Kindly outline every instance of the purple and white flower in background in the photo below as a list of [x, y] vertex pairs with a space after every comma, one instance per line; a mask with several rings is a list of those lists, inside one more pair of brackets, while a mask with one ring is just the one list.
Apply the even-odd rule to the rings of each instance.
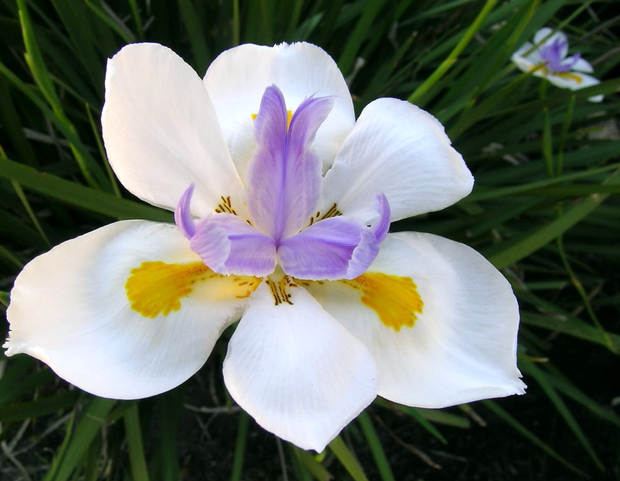
[[[592, 66], [577, 53], [568, 57], [568, 41], [566, 35], [560, 31], [555, 32], [550, 28], [545, 27], [539, 30], [534, 37], [534, 44], [527, 42], [518, 49], [512, 56], [512, 60], [522, 71], [527, 73], [533, 71], [533, 75], [544, 78], [558, 87], [576, 90], [599, 84], [599, 80], [587, 74], [593, 72]], [[601, 102], [604, 95], [597, 95], [587, 98], [592, 102]]]
[[152, 396], [178, 386], [201, 368], [223, 330], [240, 319], [230, 341], [223, 369], [225, 383], [235, 401], [269, 431], [301, 447], [320, 451], [378, 395], [405, 405], [433, 408], [525, 392], [516, 363], [518, 307], [508, 281], [487, 261], [469, 247], [434, 235], [408, 232], [388, 234], [390, 222], [447, 207], [470, 193], [474, 181], [461, 156], [452, 148], [441, 124], [433, 116], [406, 102], [385, 97], [368, 104], [356, 122], [348, 88], [334, 61], [320, 48], [306, 43], [268, 47], [245, 44], [220, 54], [202, 79], [174, 52], [157, 44], [128, 45], [109, 61], [102, 123], [106, 149], [113, 169], [126, 188], [148, 203], [175, 211], [175, 225], [137, 220], [117, 222], [62, 244], [29, 262], [16, 280], [7, 314], [10, 324], [7, 355], [26, 353], [47, 363], [60, 377], [93, 394], [120, 400]]

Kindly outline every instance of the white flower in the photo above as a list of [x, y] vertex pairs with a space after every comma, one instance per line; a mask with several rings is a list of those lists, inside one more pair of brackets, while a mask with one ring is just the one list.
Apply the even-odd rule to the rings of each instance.
[[[568, 41], [564, 32], [558, 31], [552, 34], [552, 29], [546, 27], [539, 30], [534, 37], [534, 45], [528, 41], [512, 55], [512, 61], [523, 71], [527, 73], [534, 70], [533, 75], [544, 78], [558, 87], [576, 90], [592, 86], [599, 83], [599, 80], [586, 74], [594, 72], [592, 66], [577, 53], [568, 58]], [[602, 101], [603, 95], [589, 96], [589, 100], [595, 102]]]
[[16, 280], [7, 314], [11, 326], [7, 355], [26, 353], [46, 362], [61, 377], [95, 395], [121, 399], [143, 398], [175, 388], [201, 368], [222, 331], [241, 318], [229, 344], [223, 375], [232, 397], [266, 429], [304, 448], [320, 451], [378, 395], [411, 406], [438, 407], [524, 392], [516, 362], [518, 307], [508, 281], [472, 248], [434, 235], [418, 233], [387, 234], [389, 222], [446, 207], [470, 193], [474, 179], [435, 118], [407, 102], [385, 98], [370, 103], [355, 123], [352, 101], [345, 82], [332, 59], [318, 47], [301, 42], [272, 48], [246, 44], [225, 52], [214, 61], [203, 80], [171, 50], [155, 44], [129, 45], [108, 62], [103, 127], [106, 149], [114, 170], [126, 188], [151, 204], [175, 211], [176, 226], [139, 220], [117, 222], [60, 245], [30, 262]]

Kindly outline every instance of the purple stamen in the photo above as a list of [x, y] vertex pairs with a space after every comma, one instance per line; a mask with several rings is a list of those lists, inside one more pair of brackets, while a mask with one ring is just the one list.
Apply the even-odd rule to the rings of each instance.
[[186, 190], [181, 197], [175, 210], [174, 215], [175, 223], [186, 238], [191, 239], [195, 233], [195, 224], [190, 211], [190, 204], [194, 189], [194, 184], [192, 183]]
[[261, 277], [272, 274], [278, 262], [286, 274], [303, 279], [351, 279], [364, 273], [378, 254], [380, 245], [387, 235], [390, 223], [390, 208], [385, 194], [377, 194], [375, 203], [379, 217], [370, 227], [359, 221], [342, 216], [328, 218], [312, 223], [320, 197], [322, 180], [320, 159], [310, 149], [319, 128], [331, 110], [334, 100], [330, 97], [310, 97], [301, 103], [288, 124], [288, 114], [283, 95], [276, 86], [266, 88], [254, 126], [257, 148], [248, 166], [246, 178], [247, 189], [245, 198], [251, 223], [231, 213], [213, 212], [196, 224], [191, 216], [190, 204], [194, 188], [193, 183], [183, 194], [175, 211], [175, 223], [186, 238], [190, 239], [190, 247], [210, 269], [221, 274], [252, 275]]
[[562, 39], [557, 39], [540, 49], [540, 53], [541, 59], [545, 62], [548, 69], [553, 72], [566, 72], [572, 69], [572, 68], [580, 58], [580, 54], [577, 53], [568, 58], [564, 58], [562, 54], [567, 47], [567, 41]]
[[390, 207], [387, 199], [383, 193], [376, 195], [375, 201], [375, 205], [379, 213], [379, 220], [371, 226], [371, 230], [379, 243], [384, 240], [388, 233], [390, 225]]
[[331, 110], [334, 100], [330, 97], [308, 98], [301, 103], [292, 117], [288, 130], [287, 121], [288, 116], [283, 95], [276, 86], [266, 88], [254, 126], [257, 148], [249, 164], [246, 178], [248, 186], [246, 199], [253, 223], [259, 230], [279, 241], [300, 231], [314, 212], [319, 201], [322, 178], [320, 161], [310, 148], [317, 131]]

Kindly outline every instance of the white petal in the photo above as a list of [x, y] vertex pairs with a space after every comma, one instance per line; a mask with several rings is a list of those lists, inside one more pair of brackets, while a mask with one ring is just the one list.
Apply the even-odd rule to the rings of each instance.
[[[438, 408], [481, 399], [523, 393], [524, 388], [516, 363], [516, 341], [519, 317], [517, 304], [509, 284], [497, 270], [478, 253], [466, 246], [434, 235], [405, 232], [388, 236], [378, 257], [369, 270], [412, 279], [424, 305], [412, 327], [402, 326], [398, 332], [382, 322], [375, 311], [360, 302], [359, 292], [340, 283], [313, 284], [307, 288], [328, 312], [368, 346], [379, 366], [381, 381], [379, 394], [387, 399], [407, 405], [431, 408]], [[398, 299], [387, 291], [384, 298], [373, 299], [381, 305], [399, 309]]]
[[[551, 74], [547, 78], [551, 83], [561, 88], [567, 88], [573, 90], [577, 90], [599, 84], [599, 80], [591, 76], [581, 72], [571, 71], [571, 72]], [[596, 95], [587, 99], [594, 102], [599, 102], [603, 99], [603, 95]]]
[[263, 283], [251, 297], [248, 309], [231, 339], [224, 365], [225, 383], [233, 398], [264, 428], [304, 449], [312, 449], [321, 452], [330, 441], [375, 398], [378, 386], [378, 377], [375, 363], [364, 345], [349, 333], [337, 322], [301, 287], [289, 287], [290, 301], [275, 305], [272, 290]]
[[252, 115], [258, 113], [261, 99], [267, 87], [275, 84], [283, 93], [289, 110], [293, 113], [302, 101], [311, 96], [334, 96], [334, 106], [329, 116], [319, 129], [313, 147], [325, 168], [330, 166], [348, 133], [354, 125], [355, 117], [352, 100], [345, 81], [335, 62], [326, 52], [317, 46], [303, 43], [284, 44], [269, 47], [247, 44], [223, 52], [210, 66], [204, 78], [204, 83], [213, 102], [234, 161], [242, 177], [255, 144], [252, 129]]
[[[539, 46], [540, 46], [544, 45], [542, 43], [545, 38], [547, 38], [552, 32], [554, 30], [548, 27], [544, 27], [540, 29], [539, 29], [534, 36], [534, 43]], [[548, 40], [551, 38], [550, 36]]]
[[[519, 48], [511, 57], [512, 62], [516, 64], [521, 71], [528, 73], [536, 68], [542, 61], [540, 57], [538, 49], [534, 48], [533, 44], [527, 42]], [[533, 74], [541, 77], [544, 69], [540, 69]]]
[[369, 216], [376, 216], [374, 201], [377, 194], [384, 193], [390, 203], [392, 221], [423, 213], [440, 210], [456, 202], [470, 193], [473, 185], [473, 178], [459, 153], [453, 149], [441, 123], [428, 113], [407, 102], [389, 98], [383, 98], [370, 103], [363, 111], [353, 130], [347, 138], [331, 170], [326, 174], [324, 186], [324, 198], [321, 205], [324, 210], [336, 203], [342, 214], [354, 216], [366, 222], [370, 221]]
[[205, 362], [222, 330], [239, 317], [246, 299], [224, 298], [212, 289], [213, 283], [197, 284], [191, 293], [181, 299], [180, 309], [154, 318], [146, 317], [131, 308], [125, 286], [132, 269], [140, 267], [143, 262], [159, 261], [176, 264], [200, 261], [189, 249], [188, 242], [175, 226], [141, 221], [126, 221], [112, 224], [62, 244], [30, 262], [16, 280], [7, 314], [11, 330], [6, 345], [8, 355], [26, 353], [45, 362], [62, 378], [89, 392], [100, 396], [121, 399], [143, 398], [172, 389], [193, 375]]
[[579, 58], [576, 63], [572, 66], [572, 70], [582, 72], [588, 73], [592, 73], [594, 71], [593, 68], [589, 62], [582, 58]]
[[558, 73], [555, 73], [547, 77], [552, 84], [558, 87], [573, 90], [577, 90], [599, 84], [600, 80], [581, 72], [562, 72]]
[[537, 32], [534, 37], [534, 42], [538, 47], [539, 49], [551, 44], [557, 41], [564, 43], [564, 47], [562, 49], [560, 53], [560, 58], [566, 57], [568, 52], [568, 40], [565, 34], [561, 31], [557, 31], [550, 36], [552, 29], [547, 27], [544, 27]]
[[149, 203], [173, 210], [181, 196], [191, 183], [196, 184], [191, 211], [201, 217], [212, 211], [221, 201], [221, 196], [235, 198], [242, 186], [232, 162], [211, 102], [201, 80], [190, 66], [171, 50], [158, 44], [133, 44], [125, 47], [108, 62], [106, 77], [106, 99], [102, 116], [103, 135], [109, 160], [116, 174], [127, 189]]

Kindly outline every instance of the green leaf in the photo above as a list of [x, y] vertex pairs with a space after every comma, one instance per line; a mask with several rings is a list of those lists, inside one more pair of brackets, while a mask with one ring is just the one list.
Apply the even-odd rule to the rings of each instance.
[[131, 407], [125, 414], [123, 418], [125, 430], [125, 437], [127, 440], [131, 472], [134, 480], [147, 481], [149, 480], [145, 456], [145, 452], [142, 437], [142, 431], [140, 422], [137, 402], [131, 402]]
[[598, 329], [576, 318], [568, 318], [563, 315], [561, 320], [551, 317], [527, 312], [523, 312], [520, 319], [526, 324], [544, 328], [553, 331], [573, 336], [577, 338], [600, 344], [607, 347], [610, 339], [615, 353], [620, 352], [620, 335], [608, 332], [603, 333]]
[[329, 443], [328, 447], [338, 459], [345, 468], [351, 477], [356, 481], [369, 481], [362, 468], [353, 454], [348, 448], [340, 436], [337, 436], [333, 441]]
[[482, 404], [519, 433], [551, 457], [575, 473], [585, 478], [589, 477], [582, 471], [567, 461], [554, 450], [526, 428], [512, 416], [499, 406], [495, 401], [481, 401]]
[[430, 88], [434, 86], [457, 61], [459, 55], [469, 43], [481, 27], [487, 17], [495, 6], [498, 0], [486, 0], [485, 4], [474, 21], [469, 27], [461, 39], [448, 56], [430, 76], [406, 99], [413, 104], [420, 104], [420, 100]]
[[86, 404], [81, 416], [77, 422], [75, 430], [68, 439], [66, 447], [66, 451], [61, 450], [54, 460], [53, 466], [44, 479], [47, 481], [67, 481], [73, 474], [78, 465], [83, 461], [84, 457], [90, 446], [94, 442], [102, 427], [106, 422], [106, 417], [117, 401], [95, 397], [91, 397]]
[[203, 23], [197, 12], [192, 0], [179, 0], [178, 3], [181, 16], [185, 24], [192, 48], [196, 71], [202, 76], [206, 70], [211, 58], [206, 41], [207, 37], [202, 27]]
[[249, 416], [244, 412], [240, 410], [238, 428], [233, 461], [233, 466], [231, 478], [231, 481], [240, 481], [242, 478], [243, 463], [247, 439], [249, 420]]
[[297, 448], [290, 444], [290, 448], [294, 455], [305, 469], [310, 473], [313, 478], [319, 481], [329, 481], [333, 479], [333, 477], [325, 467], [315, 459], [315, 458], [310, 452]]
[[177, 442], [177, 431], [178, 421], [182, 405], [182, 397], [184, 393], [183, 388], [178, 388], [161, 395], [157, 398], [157, 416], [160, 422], [158, 453], [157, 457], [160, 464], [160, 478], [165, 480], [176, 481], [180, 479], [180, 471]]
[[127, 219], [138, 218], [156, 221], [168, 222], [172, 220], [171, 214], [161, 210], [124, 199], [117, 198], [113, 195], [74, 183], [49, 174], [39, 172], [32, 168], [4, 158], [0, 162], [0, 177], [18, 182], [24, 187], [39, 193], [85, 210], [103, 214], [116, 219]]
[[366, 38], [371, 27], [377, 16], [383, 7], [385, 0], [366, 0], [362, 14], [346, 42], [343, 52], [338, 61], [338, 65], [341, 71], [346, 75], [349, 73], [354, 63], [361, 45]]
[[365, 411], [358, 416], [357, 420], [361, 427], [378, 469], [382, 480], [385, 481], [395, 481], [395, 480], [391, 467], [383, 449], [379, 436], [378, 436], [368, 413]]
[[[499, 245], [499, 252], [489, 255], [487, 251], [485, 254], [491, 263], [499, 269], [506, 267], [528, 256], [571, 228], [594, 210], [607, 198], [609, 194], [593, 194], [565, 211], [562, 215], [541, 227], [535, 228], [518, 237], [513, 241]], [[604, 183], [614, 185], [620, 183], [620, 169], [608, 177]]]
[[15, 405], [0, 407], [0, 422], [15, 422], [60, 412], [71, 407], [73, 407], [79, 395], [79, 391], [65, 391], [48, 397], [37, 399], [36, 401], [26, 402]]
[[564, 402], [551, 384], [548, 379], [549, 375], [546, 374], [533, 363], [529, 362], [523, 362], [519, 365], [524, 371], [535, 379], [563, 418], [578, 440], [590, 456], [599, 469], [604, 471], [604, 467], [599, 457], [592, 447], [592, 446], [574, 417]]

